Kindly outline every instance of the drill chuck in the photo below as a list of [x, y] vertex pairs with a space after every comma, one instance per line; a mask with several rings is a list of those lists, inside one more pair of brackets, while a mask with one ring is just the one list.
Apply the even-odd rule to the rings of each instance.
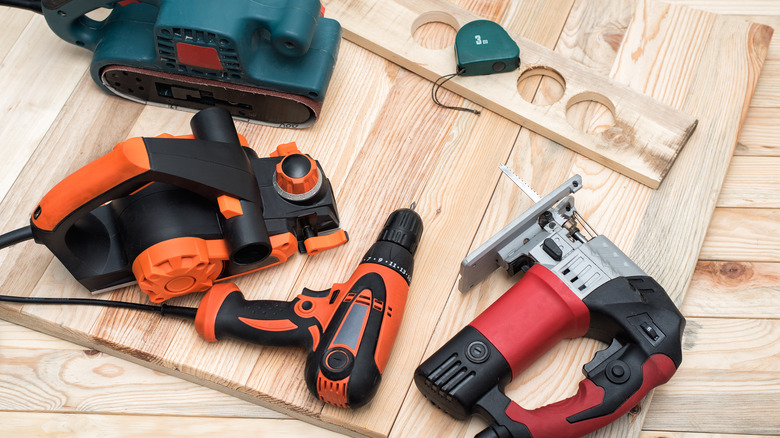
[[372, 263], [386, 266], [396, 271], [410, 284], [414, 262], [414, 257], [423, 229], [422, 220], [416, 212], [410, 209], [399, 209], [390, 214], [376, 241], [369, 249], [363, 258], [362, 263]]
[[388, 218], [377, 240], [391, 242], [399, 245], [403, 247], [413, 255], [415, 254], [423, 229], [422, 219], [413, 209], [400, 209], [393, 212]]

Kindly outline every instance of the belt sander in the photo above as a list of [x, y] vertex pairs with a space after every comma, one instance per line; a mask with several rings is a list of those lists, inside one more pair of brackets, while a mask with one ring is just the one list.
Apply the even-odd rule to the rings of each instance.
[[[42, 0], [42, 12], [55, 34], [67, 41], [94, 52], [90, 73], [95, 82], [106, 91], [137, 102], [157, 104], [173, 108], [197, 110], [214, 106], [227, 109], [235, 118], [269, 125], [294, 128], [311, 126], [317, 118], [335, 65], [341, 38], [341, 26], [337, 21], [322, 17], [323, 9], [318, 0], [246, 0], [225, 2], [210, 0], [130, 0], [119, 1], [91, 0]], [[100, 20], [91, 18], [95, 9], [108, 9], [108, 15]]]

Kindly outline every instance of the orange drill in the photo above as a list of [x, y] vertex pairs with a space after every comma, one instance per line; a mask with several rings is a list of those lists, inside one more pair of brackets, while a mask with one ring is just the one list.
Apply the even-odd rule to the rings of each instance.
[[390, 215], [376, 242], [369, 249], [348, 282], [334, 284], [329, 290], [317, 291], [306, 289], [291, 301], [256, 300], [248, 302], [233, 282], [217, 284], [205, 295], [198, 308], [195, 324], [198, 333], [210, 341], [230, 337], [258, 344], [283, 346], [298, 345], [306, 347], [309, 352], [305, 370], [305, 380], [311, 392], [327, 403], [341, 407], [356, 408], [368, 402], [375, 394], [399, 328], [406, 301], [413, 268], [413, 259], [423, 228], [421, 217], [411, 209], [399, 209]]

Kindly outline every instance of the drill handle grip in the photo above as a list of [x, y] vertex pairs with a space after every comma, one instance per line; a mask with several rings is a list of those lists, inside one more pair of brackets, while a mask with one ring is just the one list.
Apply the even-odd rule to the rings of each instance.
[[[247, 300], [234, 283], [219, 283], [209, 290], [200, 303], [196, 317], [195, 326], [199, 334], [207, 340], [213, 342], [228, 337], [260, 345], [289, 346], [304, 346], [310, 349], [316, 344], [322, 331], [322, 327], [312, 311], [319, 303], [308, 306], [303, 304], [309, 300], [302, 300], [300, 295], [291, 301], [261, 300]], [[305, 290], [305, 292], [326, 296], [329, 291], [315, 292]]]

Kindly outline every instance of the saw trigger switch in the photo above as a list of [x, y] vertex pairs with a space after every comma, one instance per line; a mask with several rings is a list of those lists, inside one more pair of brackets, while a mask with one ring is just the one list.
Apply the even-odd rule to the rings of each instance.
[[597, 351], [592, 360], [583, 366], [583, 374], [592, 379], [600, 370], [600, 368], [621, 350], [623, 349], [623, 345], [616, 339], [613, 339], [609, 347], [603, 350]]

